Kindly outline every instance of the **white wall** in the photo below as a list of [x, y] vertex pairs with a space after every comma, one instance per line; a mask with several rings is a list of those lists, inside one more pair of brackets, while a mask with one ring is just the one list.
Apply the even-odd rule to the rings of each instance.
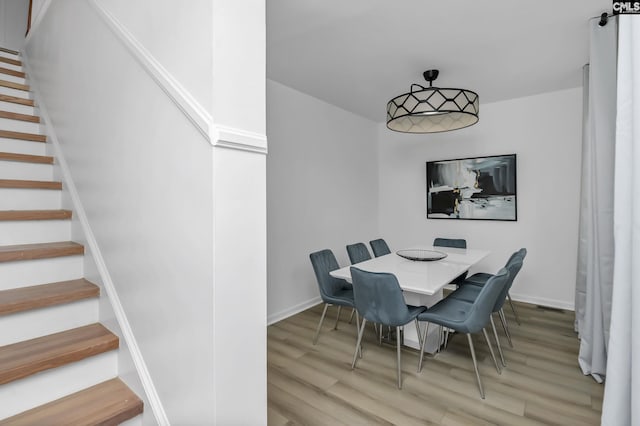
[[309, 253], [326, 248], [332, 249], [341, 265], [349, 264], [345, 244], [369, 241], [378, 237], [378, 190], [377, 127], [375, 123], [278, 83], [267, 79], [267, 132], [269, 140], [269, 153], [267, 161], [268, 299], [268, 322], [273, 322], [319, 302], [319, 293], [309, 258]]
[[26, 30], [29, 4], [29, 0], [0, 0], [0, 47], [4, 47], [10, 49], [18, 51], [22, 49]]
[[192, 0], [177, 6], [175, 0], [136, 1], [124, 0], [98, 0], [102, 6], [127, 28], [140, 43], [179, 81], [204, 108], [210, 111], [212, 103], [212, 41], [213, 37], [212, 16], [213, 1], [207, 0]]
[[[511, 292], [514, 299], [550, 306], [573, 309], [576, 269], [580, 181], [582, 93], [581, 88], [572, 89], [501, 102], [481, 105], [479, 123], [471, 127], [448, 133], [425, 135], [410, 135], [396, 133], [379, 124], [379, 183], [380, 235], [386, 238], [393, 248], [405, 247], [418, 243], [431, 242], [435, 236], [466, 238], [469, 246], [489, 249], [493, 253], [475, 270], [497, 271], [511, 253], [521, 247], [528, 248], [528, 256]], [[517, 153], [518, 222], [446, 220], [426, 219], [426, 161]]]

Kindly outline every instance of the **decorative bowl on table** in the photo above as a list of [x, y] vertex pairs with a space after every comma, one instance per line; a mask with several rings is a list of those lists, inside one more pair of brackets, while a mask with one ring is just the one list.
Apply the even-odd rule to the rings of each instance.
[[443, 259], [447, 257], [446, 253], [434, 250], [418, 249], [403, 249], [396, 252], [397, 255], [409, 260], [418, 261], [435, 261]]

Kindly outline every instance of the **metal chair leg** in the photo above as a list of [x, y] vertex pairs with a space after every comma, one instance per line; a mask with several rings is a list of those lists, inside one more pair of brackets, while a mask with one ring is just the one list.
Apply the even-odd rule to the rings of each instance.
[[352, 309], [349, 320], [349, 324], [352, 324], [353, 319], [355, 312], [356, 314], [356, 309], [354, 308], [352, 308]]
[[401, 360], [401, 328], [400, 326], [396, 326], [396, 330], [397, 362], [397, 373], [398, 385], [398, 389], [402, 389]]
[[352, 363], [352, 369], [354, 369], [356, 365], [358, 357], [358, 354], [361, 349], [360, 346], [366, 322], [366, 321], [365, 317], [364, 319], [363, 317], [362, 324], [359, 330], [358, 335], [356, 346]]
[[507, 297], [512, 310], [514, 314], [515, 319], [518, 325], [521, 325], [518, 315], [516, 311], [511, 297], [509, 293], [507, 293]]
[[338, 306], [337, 314], [336, 319], [334, 326], [334, 330], [337, 330], [338, 326], [338, 324], [340, 317], [341, 310], [342, 306]]
[[496, 357], [489, 339], [489, 337], [486, 331], [486, 328], [483, 328], [482, 331], [487, 344], [493, 361], [497, 372], [499, 373], [497, 374], [501, 374], [501, 370], [498, 364]]
[[[356, 324], [358, 332], [360, 330], [359, 315], [356, 311], [355, 318], [356, 316]], [[358, 345], [358, 350], [360, 358], [362, 358], [362, 343], [360, 343], [359, 347]], [[365, 321], [363, 316], [363, 322]]]
[[468, 341], [473, 362], [480, 394], [482, 399], [485, 399], [484, 391], [479, 373], [476, 357], [471, 335], [466, 333]]
[[511, 337], [506, 320], [503, 309], [500, 309], [499, 314], [502, 324], [510, 346], [512, 348], [514, 347], [512, 341]]
[[418, 341], [420, 348], [422, 345], [422, 336], [420, 330], [419, 322], [416, 317], [415, 321], [415, 325], [417, 333]]
[[424, 348], [427, 338], [429, 326], [430, 322], [427, 322], [423, 335], [422, 339], [422, 343], [420, 349], [419, 361], [418, 368], [418, 373], [421, 372], [423, 360], [424, 350]]
[[321, 328], [322, 324], [326, 314], [329, 304], [326, 303], [324, 307], [323, 312], [320, 319], [313, 341], [313, 344], [314, 346], [317, 342], [318, 338]]
[[490, 320], [494, 335], [496, 342], [503, 367], [506, 367], [506, 364], [504, 356], [498, 334], [496, 329], [494, 320], [492, 315], [490, 315]]

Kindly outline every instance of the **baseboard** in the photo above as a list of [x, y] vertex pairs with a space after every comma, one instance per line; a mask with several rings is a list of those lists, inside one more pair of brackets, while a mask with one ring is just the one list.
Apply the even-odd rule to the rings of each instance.
[[298, 304], [279, 312], [267, 316], [267, 325], [271, 325], [282, 320], [301, 312], [314, 306], [322, 302], [322, 300], [320, 296], [312, 299]]
[[[90, 225], [64, 156], [63, 152], [47, 111], [46, 106], [43, 102], [36, 84], [33, 80], [28, 80], [39, 110], [39, 114], [47, 128], [47, 140], [53, 147], [57, 163], [63, 176], [63, 182], [73, 204], [73, 215], [78, 219], [99, 274], [106, 294], [110, 302], [135, 366], [157, 424], [164, 426], [170, 426], [169, 421], [161, 401], [134, 335], [129, 322], [114, 285]], [[31, 75], [28, 57], [25, 52], [23, 56], [23, 65], [27, 75]]]
[[513, 300], [515, 301], [537, 305], [553, 308], [574, 311], [575, 307], [573, 303], [538, 297], [533, 296], [514, 293], [511, 292], [510, 294]]

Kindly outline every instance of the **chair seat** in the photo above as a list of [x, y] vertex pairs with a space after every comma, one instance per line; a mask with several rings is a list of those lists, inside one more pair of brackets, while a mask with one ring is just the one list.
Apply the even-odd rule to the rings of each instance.
[[478, 286], [483, 286], [488, 280], [490, 278], [494, 275], [493, 274], [480, 272], [482, 273], [477, 273], [470, 276], [466, 278], [465, 282], [466, 284], [470, 284]]
[[450, 294], [448, 297], [472, 303], [474, 302], [481, 291], [482, 287], [475, 285], [464, 285], [464, 284]]
[[471, 331], [465, 322], [469, 317], [473, 304], [466, 301], [449, 297], [446, 297], [430, 308], [428, 308], [417, 316], [418, 321], [423, 321], [435, 323], [455, 330], [464, 333], [472, 333], [481, 330], [484, 324], [478, 324], [479, 327], [474, 327]]
[[333, 294], [325, 297], [325, 302], [335, 305], [344, 306], [354, 307], [354, 297], [353, 288], [346, 287], [337, 291]]

